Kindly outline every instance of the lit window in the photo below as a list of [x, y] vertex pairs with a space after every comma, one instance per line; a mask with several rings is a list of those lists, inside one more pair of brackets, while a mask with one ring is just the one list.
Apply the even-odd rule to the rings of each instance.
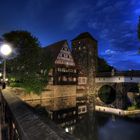
[[61, 77], [60, 78], [59, 76], [58, 81], [61, 81]]
[[86, 46], [83, 46], [83, 49], [86, 49]]
[[63, 77], [63, 81], [67, 81], [67, 79], [64, 75]]
[[73, 78], [74, 83], [76, 80], [76, 78]]

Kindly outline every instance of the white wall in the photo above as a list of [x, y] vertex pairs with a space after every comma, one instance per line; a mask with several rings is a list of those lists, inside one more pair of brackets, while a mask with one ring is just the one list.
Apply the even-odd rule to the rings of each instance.
[[125, 82], [130, 83], [140, 83], [140, 77], [132, 77], [118, 76], [115, 76], [111, 77], [96, 77], [95, 80], [96, 83], [106, 83], [104, 82], [109, 83], [121, 83]]

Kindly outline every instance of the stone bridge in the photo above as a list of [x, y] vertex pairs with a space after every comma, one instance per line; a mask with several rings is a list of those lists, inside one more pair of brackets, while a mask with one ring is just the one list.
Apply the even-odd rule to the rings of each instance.
[[128, 73], [124, 72], [122, 73], [118, 73], [114, 74], [110, 73], [102, 73], [97, 75], [95, 79], [95, 85], [94, 92], [96, 99], [95, 97], [96, 103], [97, 105], [111, 107], [116, 108], [123, 109], [127, 108], [130, 103], [130, 99], [132, 103], [133, 97], [134, 95], [138, 97], [140, 93], [140, 73], [134, 74], [133, 72], [133, 75], [127, 72]]

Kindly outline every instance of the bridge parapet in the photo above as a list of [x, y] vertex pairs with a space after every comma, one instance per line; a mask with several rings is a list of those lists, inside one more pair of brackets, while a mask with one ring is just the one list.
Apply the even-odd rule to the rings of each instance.
[[96, 75], [95, 82], [98, 83], [140, 83], [140, 71], [126, 71], [122, 72], [112, 72], [114, 73], [108, 72], [99, 73]]
[[[44, 123], [40, 118], [33, 110], [32, 108], [22, 101], [16, 96], [12, 94], [8, 93], [4, 93], [3, 95], [1, 92], [1, 113], [2, 119], [1, 117], [2, 123], [1, 123], [3, 130], [2, 137], [3, 139], [2, 140], [6, 139], [15, 140], [77, 140], [73, 136], [67, 133], [62, 129], [54, 125], [48, 118], [47, 122], [48, 120], [48, 124]], [[53, 124], [52, 126], [47, 125], [49, 124]]]
[[140, 71], [139, 70], [135, 71], [131, 70], [133, 71], [119, 71], [107, 72], [103, 72], [97, 73], [96, 77], [105, 77], [118, 76], [123, 76], [128, 77], [126, 76], [130, 77], [128, 76], [136, 77], [140, 77]]

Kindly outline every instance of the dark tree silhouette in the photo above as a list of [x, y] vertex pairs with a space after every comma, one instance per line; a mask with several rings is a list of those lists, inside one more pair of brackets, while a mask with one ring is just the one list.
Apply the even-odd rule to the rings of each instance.
[[19, 82], [18, 84], [20, 84], [19, 86], [23, 87], [29, 92], [33, 91], [34, 92], [41, 92], [42, 89], [45, 84], [47, 83], [45, 78], [48, 77], [43, 75], [45, 74], [41, 72], [42, 70], [40, 66], [41, 60], [41, 50], [40, 44], [37, 38], [33, 36], [30, 32], [24, 31], [10, 31], [12, 32], [5, 33], [3, 36], [4, 40], [11, 44], [14, 50], [11, 56], [12, 60], [11, 58], [7, 63], [7, 69], [10, 75], [9, 76]]

